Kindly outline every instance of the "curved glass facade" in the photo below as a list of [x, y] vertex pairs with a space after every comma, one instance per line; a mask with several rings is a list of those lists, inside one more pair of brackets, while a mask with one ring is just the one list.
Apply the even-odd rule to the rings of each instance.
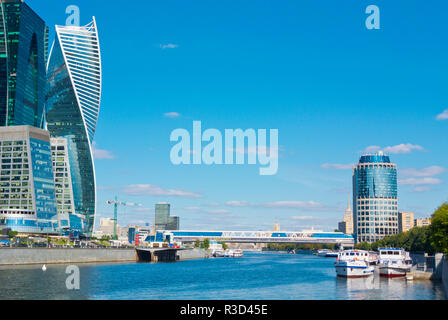
[[48, 29], [42, 19], [28, 6], [20, 0], [3, 0], [0, 4], [1, 8], [0, 29], [0, 125], [4, 126], [21, 125], [28, 125], [41, 128], [43, 124], [43, 112], [45, 100], [45, 71], [46, 51], [45, 46], [48, 42]]
[[354, 224], [355, 232], [355, 236], [358, 242], [373, 242], [381, 239], [388, 235], [398, 234], [397, 172], [397, 168], [396, 164], [391, 163], [389, 156], [380, 153], [373, 155], [365, 155], [361, 157], [359, 162], [355, 167], [353, 173]]
[[[75, 209], [76, 213], [85, 215], [87, 224], [85, 232], [92, 233], [94, 224], [96, 195], [93, 157], [91, 148], [99, 112], [101, 89], [101, 72], [100, 51], [95, 20], [85, 27], [63, 26], [56, 26], [56, 38], [51, 51], [47, 69], [47, 84], [46, 113], [47, 127], [52, 137], [62, 137], [67, 140], [68, 154]], [[56, 173], [56, 178], [61, 177], [68, 174], [67, 172]]]

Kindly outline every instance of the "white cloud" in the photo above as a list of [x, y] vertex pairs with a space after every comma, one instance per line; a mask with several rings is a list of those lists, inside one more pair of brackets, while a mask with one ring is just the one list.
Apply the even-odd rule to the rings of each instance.
[[427, 192], [431, 190], [429, 187], [416, 187], [411, 191], [414, 192], [419, 193], [423, 192]]
[[169, 113], [164, 113], [164, 116], [168, 118], [176, 118], [180, 117], [180, 113], [176, 112], [167, 112]]
[[313, 211], [322, 211], [333, 210], [336, 208], [329, 207], [314, 201], [279, 201], [262, 203], [258, 204], [250, 203], [246, 201], [230, 201], [226, 202], [226, 206], [237, 207], [248, 207], [263, 208], [286, 209], [295, 209]]
[[403, 179], [399, 181], [399, 184], [404, 185], [438, 185], [443, 183], [444, 182], [440, 179], [431, 177], [424, 177], [422, 178], [409, 178]]
[[179, 45], [170, 43], [168, 44], [160, 44], [160, 48], [164, 50], [165, 49], [174, 49], [179, 47]]
[[349, 170], [353, 168], [353, 164], [333, 164], [327, 163], [320, 166], [323, 168], [328, 169], [332, 168], [338, 170]]
[[251, 205], [246, 201], [229, 201], [225, 203], [227, 206], [238, 207], [246, 207]]
[[375, 145], [367, 147], [364, 151], [366, 153], [373, 153], [377, 152], [381, 150], [381, 147], [380, 146], [376, 146]]
[[436, 119], [439, 120], [448, 120], [448, 109], [444, 110], [441, 114], [437, 115]]
[[97, 159], [114, 159], [115, 157], [110, 151], [102, 149], [97, 148], [97, 146], [95, 142], [93, 142], [92, 146], [92, 150], [94, 158]]
[[204, 209], [200, 207], [196, 206], [192, 206], [188, 207], [185, 207], [184, 210], [198, 212], [196, 213], [201, 213], [215, 215], [221, 215], [232, 216], [228, 210], [222, 209]]
[[395, 154], [405, 154], [409, 153], [414, 150], [422, 151], [425, 149], [424, 148], [418, 145], [414, 145], [409, 143], [407, 144], [401, 144], [399, 145], [386, 147], [384, 150], [386, 153]]
[[293, 220], [297, 220], [301, 221], [306, 220], [310, 220], [315, 219], [314, 217], [310, 216], [292, 216], [291, 219]]
[[442, 174], [446, 172], [446, 169], [442, 167], [438, 166], [432, 166], [427, 168], [419, 169], [413, 169], [415, 168], [405, 169], [401, 170], [401, 174], [404, 176], [409, 177], [431, 177]]
[[123, 189], [123, 193], [130, 195], [141, 196], [160, 196], [175, 197], [196, 198], [200, 198], [204, 196], [194, 192], [182, 190], [172, 189], [165, 189], [155, 185], [145, 184], [135, 184], [127, 186]]
[[408, 144], [401, 144], [393, 146], [390, 146], [383, 148], [373, 145], [368, 147], [363, 151], [366, 153], [374, 153], [380, 151], [384, 151], [385, 153], [392, 154], [407, 154], [413, 151], [413, 150], [424, 151], [424, 149], [422, 146], [410, 144], [411, 143], [406, 143]]
[[445, 168], [438, 166], [432, 166], [426, 168], [420, 169], [416, 169], [412, 168], [403, 170], [399, 173], [406, 178], [399, 180], [399, 184], [404, 185], [409, 185], [414, 186], [413, 192], [425, 192], [430, 191], [429, 185], [438, 185], [444, 182], [440, 179], [434, 177], [446, 172]]

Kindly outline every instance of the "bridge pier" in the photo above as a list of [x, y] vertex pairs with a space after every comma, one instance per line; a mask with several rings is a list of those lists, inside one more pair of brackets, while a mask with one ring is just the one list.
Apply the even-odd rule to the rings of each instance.
[[138, 262], [173, 262], [178, 260], [177, 251], [178, 250], [170, 248], [162, 249], [148, 249], [136, 248], [137, 263]]

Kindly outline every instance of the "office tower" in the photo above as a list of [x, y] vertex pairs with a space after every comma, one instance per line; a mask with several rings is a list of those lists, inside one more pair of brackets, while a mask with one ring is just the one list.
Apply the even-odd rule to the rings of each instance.
[[155, 205], [155, 231], [164, 230], [179, 230], [179, 217], [175, 216], [170, 216], [170, 204], [166, 203], [159, 203]]
[[426, 218], [422, 219], [415, 219], [414, 224], [416, 227], [420, 227], [427, 226], [431, 225], [431, 218]]
[[98, 118], [101, 94], [101, 62], [97, 28], [94, 17], [92, 22], [83, 27], [73, 26], [56, 26], [56, 37], [51, 50], [47, 68], [46, 124], [52, 137], [57, 138], [61, 137], [66, 139], [73, 191], [73, 198], [76, 213], [86, 217], [87, 223], [86, 233], [91, 234], [93, 230], [95, 214], [96, 196], [94, 165], [92, 151], [92, 144]]
[[74, 199], [73, 187], [71, 175], [69, 156], [67, 139], [61, 137], [50, 139], [54, 174], [55, 191], [58, 213], [58, 218], [60, 222], [61, 229], [68, 231], [77, 231], [82, 232], [86, 225], [85, 216], [76, 212], [75, 208]]
[[380, 152], [372, 155], [363, 155], [353, 170], [353, 197], [355, 240], [358, 242], [373, 242], [381, 239], [387, 236], [393, 235], [398, 233], [397, 183], [397, 165], [390, 162], [390, 157]]
[[166, 230], [179, 230], [179, 217], [177, 216], [172, 216], [168, 217], [168, 224], [167, 222]]
[[354, 229], [353, 226], [353, 213], [350, 207], [350, 199], [348, 202], [348, 206], [343, 218], [343, 221], [338, 224], [338, 230], [346, 234], [353, 234]]
[[414, 213], [410, 212], [399, 212], [398, 215], [398, 219], [399, 233], [408, 231], [414, 227]]
[[279, 221], [275, 221], [274, 228], [273, 227], [273, 232], [280, 232], [280, 226], [278, 222]]
[[10, 229], [19, 233], [38, 234], [57, 234], [59, 230], [55, 193], [49, 134], [48, 131], [29, 126], [12, 126], [10, 127], [0, 127], [0, 154], [1, 160], [0, 183], [0, 229]]
[[20, 0], [1, 0], [0, 5], [0, 126], [27, 125], [37, 127], [43, 127], [43, 113], [45, 100], [46, 66], [45, 68], [48, 38], [48, 28], [45, 23], [27, 4]]

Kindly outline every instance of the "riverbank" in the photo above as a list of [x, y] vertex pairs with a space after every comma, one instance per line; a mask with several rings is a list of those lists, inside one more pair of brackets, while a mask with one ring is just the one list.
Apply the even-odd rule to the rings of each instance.
[[136, 254], [134, 248], [126, 249], [116, 249], [110, 248], [104, 249], [100, 248], [96, 249], [86, 248], [30, 248], [2, 248], [0, 251], [0, 265], [16, 265], [39, 264], [56, 264], [79, 263], [92, 263], [115, 262], [125, 262], [136, 261]]
[[202, 249], [198, 248], [191, 248], [193, 249], [179, 250], [177, 254], [179, 258], [178, 260], [181, 261], [186, 260], [205, 259], [210, 257], [211, 253], [207, 250]]
[[[21, 265], [44, 264], [61, 264], [84, 263], [128, 262], [133, 262], [137, 261], [136, 252], [134, 248], [121, 249], [115, 248], [62, 248], [2, 248], [0, 251], [0, 265]], [[209, 257], [209, 253], [205, 249], [195, 248], [177, 251], [178, 261], [198, 259], [204, 259]]]
[[442, 280], [444, 287], [445, 293], [448, 299], [448, 257], [444, 257], [442, 271]]

